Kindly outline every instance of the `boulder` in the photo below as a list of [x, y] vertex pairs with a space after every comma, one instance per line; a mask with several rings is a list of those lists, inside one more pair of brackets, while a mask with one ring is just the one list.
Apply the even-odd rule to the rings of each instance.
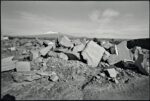
[[40, 52], [41, 55], [44, 56], [52, 49], [52, 46], [48, 46], [46, 47], [41, 49]]
[[104, 48], [100, 46], [96, 43], [92, 41], [89, 41], [84, 49], [81, 54], [84, 60], [86, 60], [88, 65], [94, 67], [98, 66], [99, 63], [104, 53], [105, 49]]
[[2, 64], [1, 67], [1, 72], [12, 70], [16, 68], [16, 62], [18, 61], [14, 61], [12, 60], [14, 56], [10, 56], [10, 57], [5, 58], [1, 60]]
[[84, 44], [80, 44], [75, 46], [74, 46], [73, 50], [74, 52], [78, 52], [82, 51], [85, 47], [85, 45]]
[[19, 71], [30, 71], [31, 70], [30, 63], [31, 62], [24, 61], [20, 61], [16, 63], [16, 70]]
[[105, 50], [104, 54], [103, 55], [102, 59], [105, 61], [109, 58], [110, 54], [109, 52]]
[[148, 75], [150, 73], [149, 68], [150, 68], [149, 65], [149, 61], [145, 58], [143, 54], [139, 54], [137, 60], [135, 60], [135, 64], [138, 68], [140, 72], [146, 75]]
[[127, 47], [127, 43], [128, 42], [124, 41], [122, 42], [116, 46], [118, 52], [118, 56], [116, 53], [116, 55], [114, 54], [110, 55], [109, 60], [108, 58], [108, 63], [111, 65], [115, 64], [121, 61], [126, 59], [127, 60], [131, 60], [132, 61], [133, 60], [132, 55], [132, 54], [128, 48]]
[[60, 45], [68, 48], [73, 47], [73, 44], [69, 38], [65, 36], [64, 36], [60, 38], [58, 38], [58, 42]]

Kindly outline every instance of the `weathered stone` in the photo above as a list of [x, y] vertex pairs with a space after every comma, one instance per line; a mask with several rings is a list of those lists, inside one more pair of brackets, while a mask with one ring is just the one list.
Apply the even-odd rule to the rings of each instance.
[[108, 60], [108, 63], [111, 65], [115, 64], [125, 59], [128, 60], [134, 60], [132, 58], [132, 54], [131, 53], [127, 47], [127, 43], [128, 42], [125, 41], [121, 42], [118, 46], [117, 44], [118, 55], [113, 54], [111, 55], [110, 56]]
[[75, 46], [74, 46], [73, 50], [74, 52], [78, 52], [82, 51], [85, 47], [85, 45], [84, 44], [80, 44]]
[[58, 58], [65, 59], [63, 60], [68, 60], [68, 56], [67, 55], [63, 53], [59, 53], [58, 56]]
[[57, 57], [58, 53], [51, 51], [49, 51], [48, 54], [49, 57]]
[[136, 47], [133, 48], [133, 60], [137, 60], [138, 56], [138, 54], [142, 54], [142, 50], [141, 47], [136, 46]]
[[104, 54], [103, 55], [102, 59], [105, 61], [109, 58], [110, 54], [109, 52], [105, 50]]
[[28, 55], [18, 55], [14, 56], [12, 60], [24, 61], [29, 60], [30, 62], [30, 55], [26, 54]]
[[41, 76], [36, 74], [35, 72], [17, 72], [12, 75], [13, 77], [13, 79], [14, 81], [19, 83], [27, 81], [28, 82], [32, 82], [30, 81], [36, 80], [41, 78]]
[[100, 46], [96, 43], [92, 41], [91, 41], [87, 43], [87, 45], [84, 50], [83, 50], [81, 54], [82, 54], [84, 60], [86, 60], [88, 65], [94, 67], [96, 67], [99, 63], [102, 57], [105, 50], [104, 48]]
[[135, 61], [135, 65], [138, 67], [139, 71], [146, 75], [148, 75], [150, 73], [149, 69], [150, 67], [149, 66], [149, 62], [146, 58], [145, 59], [143, 54], [139, 54], [137, 60]]
[[73, 40], [72, 42], [75, 46], [78, 45], [82, 44], [83, 43], [79, 40], [81, 39], [75, 39], [77, 40]]
[[16, 70], [19, 71], [30, 71], [31, 70], [30, 63], [31, 62], [24, 61], [20, 61], [16, 63]]
[[65, 36], [64, 36], [60, 38], [59, 37], [58, 41], [61, 46], [67, 47], [70, 48], [68, 47], [73, 47], [73, 44], [69, 38]]
[[108, 49], [113, 46], [110, 42], [109, 44], [109, 41], [104, 41], [104, 40], [100, 42], [101, 46], [105, 48], [106, 49]]
[[48, 46], [46, 47], [41, 49], [40, 52], [41, 55], [44, 56], [51, 50], [52, 46]]
[[116, 78], [117, 74], [118, 74], [116, 70], [113, 68], [109, 68], [111, 69], [106, 69], [106, 70], [108, 73], [110, 77], [115, 78]]
[[32, 56], [33, 60], [39, 57], [39, 51], [33, 50], [30, 51], [33, 57]]
[[18, 61], [14, 61], [12, 60], [14, 56], [10, 56], [12, 57], [9, 57], [2, 59], [1, 63], [2, 61], [2, 65], [1, 72], [6, 71], [12, 70], [16, 68], [16, 62]]

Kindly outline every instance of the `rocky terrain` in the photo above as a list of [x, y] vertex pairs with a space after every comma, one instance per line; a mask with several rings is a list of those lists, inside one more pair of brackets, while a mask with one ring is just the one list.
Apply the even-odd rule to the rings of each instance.
[[60, 36], [53, 40], [48, 40], [36, 38], [32, 39], [6, 38], [1, 39], [1, 99], [22, 100], [149, 100], [149, 48], [146, 47], [149, 46], [149, 43], [143, 43], [144, 46], [136, 44], [139, 42], [127, 41], [118, 41], [114, 42], [106, 40], [101, 40], [96, 38], [92, 39], [71, 39], [66, 36]]

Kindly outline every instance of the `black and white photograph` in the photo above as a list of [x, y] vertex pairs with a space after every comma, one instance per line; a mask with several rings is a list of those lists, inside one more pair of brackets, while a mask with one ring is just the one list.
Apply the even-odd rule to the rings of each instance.
[[3, 0], [1, 3], [1, 100], [7, 101], [26, 100], [150, 100], [150, 85], [149, 81], [150, 71], [149, 61], [150, 48], [149, 25], [149, 1], [118, 1], [74, 1], [15, 1]]

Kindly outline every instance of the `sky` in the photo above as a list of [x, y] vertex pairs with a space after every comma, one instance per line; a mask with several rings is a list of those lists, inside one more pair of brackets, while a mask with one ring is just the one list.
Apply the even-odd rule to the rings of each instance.
[[60, 32], [66, 34], [77, 36], [95, 37], [102, 38], [138, 38], [148, 38], [149, 36], [149, 1], [1, 1], [1, 33], [5, 35], [5, 34], [18, 35], [30, 35], [43, 34], [51, 31], [56, 32]]

